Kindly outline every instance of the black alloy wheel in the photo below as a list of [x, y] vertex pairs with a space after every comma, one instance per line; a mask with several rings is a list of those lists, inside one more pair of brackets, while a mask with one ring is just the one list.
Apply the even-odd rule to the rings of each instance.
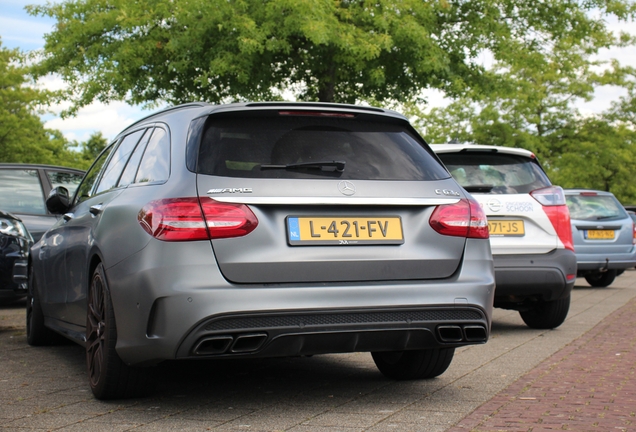
[[117, 332], [114, 313], [109, 290], [104, 271], [103, 265], [100, 263], [95, 270], [90, 285], [88, 295], [86, 333], [86, 354], [89, 383], [95, 397], [99, 399], [116, 399], [142, 396], [151, 390], [148, 380], [148, 368], [129, 367], [120, 359], [115, 349], [117, 338]]

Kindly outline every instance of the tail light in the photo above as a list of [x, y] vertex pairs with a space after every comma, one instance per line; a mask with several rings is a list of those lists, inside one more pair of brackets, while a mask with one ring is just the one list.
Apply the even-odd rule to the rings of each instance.
[[632, 223], [633, 233], [633, 239], [632, 244], [635, 245], [636, 245], [636, 223], [635, 225], [633, 221]]
[[569, 211], [567, 207], [564, 193], [562, 188], [558, 186], [551, 186], [531, 191], [530, 195], [541, 204], [543, 209], [553, 226], [556, 232], [558, 237], [563, 244], [565, 248], [574, 251]]
[[165, 241], [190, 241], [237, 237], [243, 236], [254, 230], [258, 224], [258, 220], [251, 210], [245, 204], [222, 203], [206, 198], [173, 198], [153, 201], [142, 208], [138, 215], [138, 220], [143, 229], [155, 238]]
[[472, 199], [459, 199], [461, 200], [454, 204], [441, 205], [436, 208], [430, 218], [429, 223], [434, 230], [443, 235], [465, 237], [470, 238], [489, 239], [488, 225], [486, 215], [478, 203]]

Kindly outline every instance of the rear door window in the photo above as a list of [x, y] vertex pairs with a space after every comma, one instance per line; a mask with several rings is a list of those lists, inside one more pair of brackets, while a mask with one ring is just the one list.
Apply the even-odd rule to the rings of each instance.
[[74, 199], [74, 204], [77, 204], [89, 198], [93, 195], [92, 191], [95, 184], [103, 167], [105, 162], [115, 146], [115, 144], [112, 144], [101, 153], [87, 172], [77, 189], [76, 195]]
[[37, 170], [33, 169], [0, 169], [0, 209], [12, 213], [43, 215], [47, 214], [44, 199], [42, 187]]
[[168, 133], [162, 128], [155, 128], [145, 150], [135, 178], [135, 183], [150, 183], [163, 182], [168, 179], [170, 171], [170, 142]]
[[552, 185], [545, 173], [535, 160], [516, 155], [496, 153], [480, 153], [472, 152], [440, 153], [438, 155], [452, 175], [467, 191], [477, 193], [510, 194], [525, 194], [537, 189]]
[[137, 173], [141, 159], [146, 147], [147, 142], [154, 129], [150, 128], [145, 133], [137, 145], [126, 166], [119, 181], [118, 187], [126, 186], [134, 182], [135, 177]]
[[236, 117], [211, 118], [204, 133], [198, 157], [198, 173], [232, 177], [265, 178], [316, 178], [335, 177], [343, 179], [384, 180], [435, 180], [450, 177], [422, 142], [401, 125], [379, 121], [365, 121], [352, 118], [329, 118], [305, 115], [293, 116], [249, 116], [244, 114]]
[[96, 194], [116, 187], [118, 183], [123, 170], [135, 148], [142, 136], [145, 130], [139, 130], [126, 136], [114, 152], [113, 155], [105, 169], [96, 191]]

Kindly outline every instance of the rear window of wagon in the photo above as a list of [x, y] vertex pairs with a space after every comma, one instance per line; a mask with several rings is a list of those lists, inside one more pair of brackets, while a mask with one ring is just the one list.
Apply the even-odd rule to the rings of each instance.
[[[352, 118], [326, 118], [308, 115], [290, 116], [240, 116], [209, 118], [198, 153], [197, 173], [231, 177], [262, 178], [327, 178], [377, 180], [435, 180], [449, 178], [448, 174], [424, 143], [399, 124], [360, 120]], [[316, 168], [284, 168], [289, 165], [307, 163], [322, 163], [332, 161], [345, 162], [344, 170], [338, 171], [332, 167]], [[263, 165], [275, 165], [283, 168], [262, 168]]]
[[607, 220], [605, 221], [623, 219], [627, 217], [627, 213], [615, 197], [610, 195], [605, 195], [587, 194], [584, 193], [577, 195], [566, 194], [566, 200], [571, 219], [579, 220], [592, 221]]

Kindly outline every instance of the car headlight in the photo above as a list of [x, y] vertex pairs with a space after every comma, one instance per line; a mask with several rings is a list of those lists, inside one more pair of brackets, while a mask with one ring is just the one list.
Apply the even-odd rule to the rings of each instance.
[[32, 241], [32, 237], [26, 228], [21, 222], [17, 220], [0, 217], [0, 233], [7, 235], [18, 237], [22, 237]]

